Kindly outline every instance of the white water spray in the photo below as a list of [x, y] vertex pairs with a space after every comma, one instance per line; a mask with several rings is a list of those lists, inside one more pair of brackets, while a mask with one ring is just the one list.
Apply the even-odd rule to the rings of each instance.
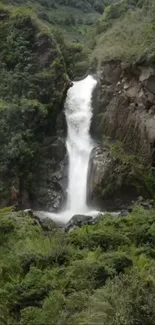
[[68, 130], [66, 145], [68, 153], [69, 161], [68, 183], [67, 196], [67, 201], [66, 210], [58, 214], [49, 213], [43, 212], [38, 212], [41, 216], [53, 218], [52, 219], [57, 222], [62, 222], [67, 223], [73, 215], [77, 214], [92, 215], [96, 214], [96, 211], [90, 211], [86, 203], [87, 187], [87, 178], [89, 163], [90, 154], [93, 147], [93, 143], [89, 133], [91, 120], [92, 116], [92, 111], [91, 102], [92, 92], [97, 82], [93, 77], [89, 75], [84, 80], [80, 81], [74, 82], [73, 87], [69, 88], [65, 106], [65, 112]]
[[68, 129], [67, 143], [66, 141], [69, 160], [69, 173], [68, 178], [69, 182], [68, 187], [68, 195], [67, 210], [71, 211], [72, 215], [79, 213], [80, 214], [84, 214], [88, 212], [88, 209], [86, 203], [87, 183], [87, 179], [89, 160], [90, 155], [93, 145], [89, 132], [92, 114], [91, 103], [91, 99], [92, 91], [96, 84], [96, 80], [92, 76], [88, 76], [88, 77], [81, 81], [75, 82], [72, 88], [68, 91], [68, 95], [65, 106], [66, 110], [65, 112]]

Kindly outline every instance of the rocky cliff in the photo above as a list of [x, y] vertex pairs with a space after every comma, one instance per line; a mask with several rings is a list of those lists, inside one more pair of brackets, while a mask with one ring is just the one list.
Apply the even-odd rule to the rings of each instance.
[[108, 62], [103, 65], [100, 71], [98, 71], [99, 85], [96, 91], [96, 103], [94, 111], [94, 118], [92, 124], [92, 131], [100, 135], [105, 135], [123, 142], [127, 150], [132, 153], [140, 156], [143, 161], [147, 163], [154, 163], [155, 135], [155, 65], [137, 65], [133, 67], [125, 68], [118, 62]]
[[[98, 74], [98, 86], [95, 90], [93, 100], [94, 112], [91, 129], [92, 135], [98, 139], [102, 147], [99, 162], [95, 153], [92, 164], [94, 179], [92, 175], [91, 183], [98, 187], [98, 196], [103, 198], [112, 194], [113, 201], [115, 197], [126, 201], [125, 196], [130, 200], [139, 195], [148, 192], [143, 189], [146, 189], [149, 177], [150, 169], [149, 168], [154, 166], [155, 160], [155, 68], [154, 64], [138, 64], [130, 67], [126, 67], [119, 61], [110, 61], [101, 65]], [[106, 144], [103, 138], [105, 135], [111, 139], [111, 146], [116, 147], [115, 150], [109, 151], [109, 159], [105, 153]], [[120, 149], [116, 141], [120, 141], [122, 148]], [[102, 163], [105, 159], [106, 164], [99, 164], [100, 160]], [[141, 170], [141, 178], [137, 174]], [[144, 180], [142, 177], [145, 174]], [[94, 162], [97, 160], [97, 164]], [[135, 168], [136, 164], [138, 168]]]

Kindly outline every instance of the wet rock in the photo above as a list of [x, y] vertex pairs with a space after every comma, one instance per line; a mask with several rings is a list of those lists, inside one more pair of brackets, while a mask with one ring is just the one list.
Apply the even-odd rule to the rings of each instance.
[[42, 212], [33, 211], [30, 209], [27, 209], [23, 210], [23, 212], [25, 217], [29, 217], [33, 218], [37, 225], [41, 226], [41, 227], [45, 232], [49, 232], [56, 228], [57, 227], [53, 220], [49, 218], [44, 216]]
[[94, 196], [94, 191], [97, 189], [95, 188], [101, 184], [101, 180], [103, 180], [105, 174], [110, 165], [111, 159], [109, 155], [108, 151], [106, 148], [102, 148], [98, 146], [99, 147], [94, 148], [92, 151], [90, 158], [88, 173], [87, 190], [87, 200], [88, 204], [91, 202]]
[[153, 206], [148, 202], [142, 202], [141, 205], [143, 208], [148, 210], [153, 208]]
[[129, 215], [129, 211], [127, 210], [122, 210], [119, 215], [119, 216], [124, 217], [128, 216]]
[[65, 228], [65, 231], [68, 231], [69, 233], [73, 231], [77, 228], [79, 227], [74, 225], [73, 226], [69, 228]]
[[42, 158], [39, 163], [38, 169], [35, 174], [32, 181], [31, 186], [31, 205], [34, 210], [44, 210], [52, 212], [57, 212], [63, 205], [65, 201], [66, 197], [66, 190], [68, 178], [67, 171], [68, 160], [67, 159], [65, 143], [65, 137], [59, 135], [58, 137], [54, 137], [46, 139], [42, 150]]
[[34, 217], [33, 211], [30, 209], [25, 209], [23, 212], [25, 216], [27, 216]]
[[38, 221], [38, 223], [45, 232], [50, 232], [54, 230], [56, 227], [57, 229], [57, 227], [53, 220], [47, 217], [43, 217], [40, 215], [34, 212], [33, 211], [33, 215], [34, 219]]
[[92, 224], [93, 222], [93, 218], [91, 216], [79, 215], [74, 215], [69, 221], [66, 225], [65, 228], [66, 231], [70, 231], [74, 229], [76, 228], [74, 227], [82, 227], [84, 225], [88, 224]]
[[45, 219], [39, 219], [39, 222], [42, 228], [45, 232], [49, 232], [56, 228], [56, 226], [54, 222], [53, 220], [52, 222], [52, 220], [48, 218], [43, 218]]

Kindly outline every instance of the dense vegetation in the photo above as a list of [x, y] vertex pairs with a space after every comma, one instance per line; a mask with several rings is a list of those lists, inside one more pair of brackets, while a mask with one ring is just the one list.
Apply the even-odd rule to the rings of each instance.
[[3, 197], [9, 199], [9, 190], [14, 180], [21, 193], [23, 187], [27, 188], [31, 179], [32, 171], [35, 170], [40, 154], [40, 149], [44, 140], [45, 136], [50, 136], [55, 132], [57, 115], [60, 111], [64, 96], [68, 86], [67, 65], [54, 35], [30, 12], [24, 9], [9, 8], [1, 7], [0, 12], [1, 16], [0, 27], [0, 71], [1, 75], [0, 86], [0, 184], [1, 201]]
[[6, 209], [0, 211], [0, 229], [1, 235], [0, 242], [1, 246], [0, 257], [0, 325], [7, 325], [52, 325], [59, 324], [66, 325], [90, 324], [117, 325], [154, 324], [155, 314], [154, 306], [155, 302], [155, 248], [155, 210], [146, 211], [139, 207], [135, 207], [133, 213], [127, 217], [115, 217], [108, 215], [103, 217], [93, 226], [86, 225], [69, 233], [56, 229], [53, 223], [50, 231], [44, 233], [42, 229], [33, 218], [21, 212], [17, 214]]
[[74, 40], [74, 41], [83, 39], [87, 31], [87, 27], [93, 24], [100, 16], [103, 12], [105, 7], [110, 3], [116, 0], [79, 0], [81, 1], [69, 0], [64, 1], [62, 0], [38, 0], [40, 1], [32, 0], [31, 1], [19, 0], [14, 1], [8, 0], [1, 0], [5, 4], [11, 4], [17, 6], [22, 5], [26, 6], [31, 9], [36, 13], [40, 19], [44, 21], [62, 31], [65, 36], [68, 40]]
[[134, 0], [124, 0], [119, 3], [113, 4], [106, 8], [103, 15], [96, 23], [95, 27], [93, 27], [90, 36], [90, 40], [89, 45], [93, 50], [91, 58], [93, 63], [106, 61], [115, 59], [124, 61], [127, 64], [138, 62], [154, 61], [155, 57], [154, 56], [155, 51], [154, 42], [154, 24], [155, 8], [155, 4], [154, 0], [144, 0], [140, 1]]

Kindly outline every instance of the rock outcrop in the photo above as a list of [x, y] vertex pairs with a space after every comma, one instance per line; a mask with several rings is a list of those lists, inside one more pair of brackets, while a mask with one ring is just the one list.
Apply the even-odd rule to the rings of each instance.
[[87, 202], [89, 206], [92, 206], [92, 208], [101, 209], [101, 211], [109, 211], [109, 212], [117, 210], [118, 211], [126, 209], [137, 200], [139, 195], [146, 195], [147, 191], [143, 183], [143, 179], [137, 177], [140, 175], [136, 175], [136, 169], [131, 166], [127, 163], [123, 162], [114, 156], [106, 144], [95, 147], [92, 152], [90, 159], [88, 175], [87, 192]]
[[63, 205], [65, 201], [66, 197], [66, 190], [68, 178], [67, 179], [68, 161], [65, 144], [65, 138], [63, 135], [59, 135], [45, 140], [45, 144], [42, 148], [42, 154], [39, 163], [38, 167], [34, 175], [30, 190], [31, 201], [31, 205], [34, 209], [39, 210], [46, 210], [52, 212], [57, 212]]
[[[98, 72], [98, 85], [94, 91], [93, 100], [94, 111], [91, 128], [91, 133], [100, 143], [100, 149], [95, 149], [92, 153], [90, 161], [88, 192], [88, 201], [96, 205], [100, 205], [109, 210], [112, 208], [125, 209], [140, 195], [147, 197], [149, 196], [148, 190], [148, 186], [145, 182], [148, 176], [143, 176], [143, 165], [145, 174], [149, 168], [155, 164], [155, 65], [138, 65], [131, 67], [124, 67], [120, 61], [111, 61], [103, 64]], [[111, 151], [108, 153], [106, 145], [104, 142], [104, 136], [109, 137], [112, 145], [118, 139], [122, 144], [124, 149], [123, 158], [119, 154], [115, 156]]]
[[66, 225], [65, 227], [65, 231], [71, 231], [75, 229], [77, 227], [81, 227], [87, 224], [94, 224], [94, 221], [92, 217], [91, 216], [83, 215], [74, 215], [69, 221]]
[[103, 64], [98, 72], [98, 78], [99, 80], [98, 87], [95, 91], [93, 100], [94, 104], [94, 114], [91, 128], [93, 135], [102, 137], [103, 134], [109, 136], [113, 139], [116, 139], [122, 141], [128, 151], [140, 156], [145, 163], [154, 163], [155, 155], [155, 67], [153, 64], [147, 65], [141, 65], [141, 64], [131, 67], [125, 67], [118, 61], [114, 61]]

